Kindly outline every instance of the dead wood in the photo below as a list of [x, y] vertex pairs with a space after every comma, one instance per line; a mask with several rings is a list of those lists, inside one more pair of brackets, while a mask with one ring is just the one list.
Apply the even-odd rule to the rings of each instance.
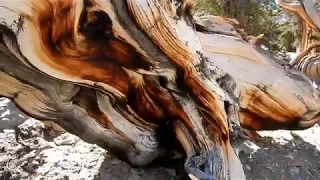
[[[20, 109], [36, 119], [54, 121], [63, 128], [88, 142], [98, 144], [134, 166], [144, 166], [156, 161], [172, 159], [175, 153], [183, 154], [186, 173], [199, 179], [225, 179], [229, 176], [233, 179], [245, 179], [241, 164], [232, 146], [234, 141], [242, 132], [240, 126], [252, 130], [279, 129], [305, 129], [319, 121], [319, 94], [303, 74], [271, 56], [256, 46], [239, 30], [234, 30], [210, 25], [214, 20], [203, 22], [204, 18], [195, 19], [190, 15], [191, 2], [182, 0], [175, 3], [164, 0], [106, 0], [42, 0], [0, 1], [0, 31], [2, 37], [0, 41], [0, 95], [12, 99]], [[234, 26], [229, 19], [221, 22], [230, 22], [226, 27]]]

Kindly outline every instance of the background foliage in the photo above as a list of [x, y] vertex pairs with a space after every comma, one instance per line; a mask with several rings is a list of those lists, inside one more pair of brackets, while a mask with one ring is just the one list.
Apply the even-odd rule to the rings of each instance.
[[296, 51], [295, 32], [295, 18], [291, 15], [284, 11], [276, 4], [274, 0], [197, 0], [196, 7], [196, 11], [205, 14], [209, 14], [218, 15], [226, 17], [233, 18], [237, 19], [240, 23], [242, 28], [250, 35], [256, 36], [260, 34], [265, 34], [264, 38], [261, 43], [271, 52], [282, 53], [280, 52], [288, 51], [292, 52]]

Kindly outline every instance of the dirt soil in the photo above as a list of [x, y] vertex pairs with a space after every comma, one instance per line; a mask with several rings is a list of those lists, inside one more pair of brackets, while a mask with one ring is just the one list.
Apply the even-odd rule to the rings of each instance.
[[[98, 146], [86, 143], [77, 137], [67, 133], [65, 133], [55, 138], [49, 138], [42, 122], [30, 118], [17, 109], [13, 103], [7, 99], [1, 97], [0, 102], [0, 180], [7, 180], [11, 179], [20, 180], [69, 180], [160, 180], [181, 179], [175, 170], [163, 168], [151, 168], [147, 169], [133, 168], [129, 165], [120, 161]], [[248, 141], [241, 145], [240, 157], [248, 180], [320, 180], [320, 129], [319, 125], [315, 125], [314, 127], [303, 131], [281, 131], [261, 132], [263, 136], [273, 137], [276, 142], [274, 145], [258, 145]], [[17, 131], [20, 134], [16, 140]]]

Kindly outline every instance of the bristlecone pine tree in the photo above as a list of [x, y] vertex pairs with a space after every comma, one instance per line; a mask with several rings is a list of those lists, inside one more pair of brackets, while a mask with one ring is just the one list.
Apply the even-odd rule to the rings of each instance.
[[192, 17], [192, 2], [186, 0], [13, 0], [0, 2], [0, 95], [12, 99], [20, 109], [29, 115], [40, 120], [51, 120], [70, 132], [90, 143], [95, 143], [112, 152], [121, 159], [135, 166], [145, 166], [156, 162], [167, 161], [173, 158], [174, 154], [182, 154], [185, 171], [190, 177], [200, 179], [245, 179], [241, 164], [236, 154], [237, 140], [243, 137], [242, 131], [252, 132], [256, 130], [287, 129], [306, 129], [320, 120], [320, 105], [319, 92], [315, 91], [307, 77], [281, 60], [274, 58], [254, 44], [259, 39], [254, 37], [248, 38], [244, 32], [237, 29], [237, 21], [215, 16]]

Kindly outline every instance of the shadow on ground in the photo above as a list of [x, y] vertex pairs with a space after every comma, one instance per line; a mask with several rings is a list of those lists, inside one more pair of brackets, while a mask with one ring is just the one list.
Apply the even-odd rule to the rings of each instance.
[[313, 145], [305, 141], [299, 136], [293, 136], [294, 140], [291, 140], [284, 144], [276, 143], [273, 145], [262, 145], [252, 148], [252, 152], [248, 153], [242, 152], [240, 153], [240, 157], [244, 167], [245, 173], [247, 176], [248, 180], [290, 180], [288, 179], [297, 180], [320, 180], [320, 154], [318, 149]]
[[[240, 158], [242, 162], [246, 176], [248, 180], [320, 180], [320, 153], [315, 146], [305, 141], [300, 136], [293, 136], [295, 138], [285, 143], [276, 143], [272, 145], [259, 145], [249, 142], [250, 145], [246, 146], [245, 152], [240, 152]], [[99, 180], [107, 179], [114, 180], [124, 180], [128, 179], [133, 180], [167, 180], [188, 179], [185, 177], [177, 177], [175, 170], [163, 168], [151, 168], [147, 169], [131, 168], [130, 165], [120, 161], [113, 157], [106, 157], [99, 170]]]
[[4, 98], [0, 98], [0, 132], [3, 132], [4, 129], [13, 129], [15, 128], [22, 123], [26, 121], [26, 120], [30, 118], [22, 112], [22, 111], [18, 109], [14, 103], [8, 99]]
[[177, 172], [173, 169], [163, 168], [159, 167], [155, 168], [133, 168], [128, 164], [118, 160], [116, 158], [107, 155], [104, 161], [103, 161], [99, 170], [99, 177], [96, 178], [96, 180], [150, 180], [180, 180], [184, 179], [182, 177], [177, 175]]

